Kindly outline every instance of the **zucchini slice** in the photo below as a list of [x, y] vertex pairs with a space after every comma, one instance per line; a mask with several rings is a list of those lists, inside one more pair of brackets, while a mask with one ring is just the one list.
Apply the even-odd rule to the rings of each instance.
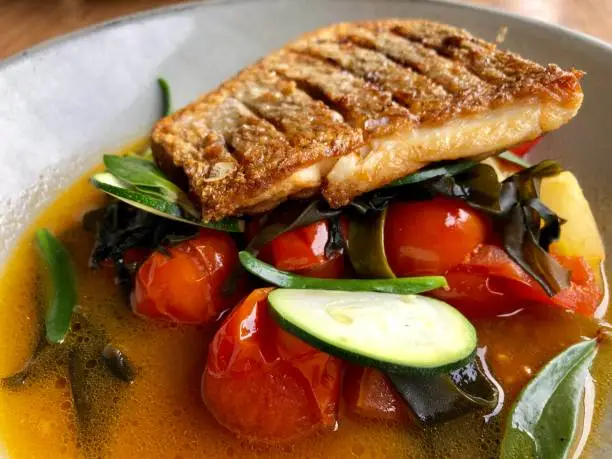
[[446, 279], [442, 276], [430, 276], [387, 279], [331, 279], [307, 277], [279, 270], [257, 258], [247, 251], [241, 251], [238, 256], [243, 267], [250, 273], [276, 286], [292, 289], [310, 289], [379, 292], [401, 294], [417, 294], [448, 286]]
[[323, 290], [276, 289], [268, 297], [272, 314], [281, 327], [315, 347], [330, 354], [361, 365], [375, 367], [387, 372], [431, 374], [443, 372], [463, 366], [472, 358], [476, 349], [477, 339], [475, 330], [468, 320], [455, 309], [446, 303], [427, 297], [415, 295], [403, 295], [373, 292], [347, 292]]

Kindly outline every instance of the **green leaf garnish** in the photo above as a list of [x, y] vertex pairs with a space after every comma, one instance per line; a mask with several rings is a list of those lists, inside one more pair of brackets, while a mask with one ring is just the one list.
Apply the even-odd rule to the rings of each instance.
[[59, 240], [52, 235], [47, 229], [39, 229], [36, 233], [36, 241], [50, 279], [50, 296], [46, 314], [45, 327], [47, 340], [51, 343], [62, 343], [70, 327], [72, 314], [77, 302], [76, 277], [73, 265], [69, 253]]
[[103, 160], [108, 172], [120, 180], [143, 189], [150, 188], [153, 193], [156, 190], [172, 199], [176, 199], [181, 191], [175, 184], [168, 180], [157, 166], [152, 161], [134, 156], [104, 155]]
[[236, 218], [229, 218], [216, 222], [203, 222], [198, 211], [183, 191], [165, 177], [161, 171], [152, 161], [132, 156], [126, 156], [104, 155], [104, 162], [108, 171], [92, 176], [91, 183], [95, 186], [106, 193], [138, 208], [155, 214], [164, 217], [190, 224], [230, 232], [244, 232], [244, 222]]
[[248, 251], [240, 251], [239, 258], [242, 266], [250, 273], [270, 283], [279, 287], [298, 289], [317, 289], [351, 291], [362, 291], [404, 294], [416, 294], [448, 286], [446, 280], [443, 276], [430, 276], [388, 279], [326, 279], [306, 277], [279, 270], [270, 265], [259, 260]]
[[509, 414], [499, 456], [503, 459], [524, 458], [567, 458], [575, 435], [587, 375], [597, 352], [597, 342], [593, 339], [572, 345], [553, 359], [536, 375], [522, 391]]
[[442, 163], [435, 163], [431, 166], [426, 167], [393, 182], [387, 185], [388, 188], [403, 186], [417, 183], [443, 176], [452, 176], [468, 170], [479, 162], [476, 160], [466, 160], [449, 161]]
[[170, 86], [164, 78], [160, 77], [156, 80], [161, 91], [162, 97], [162, 117], [168, 116], [172, 111], [172, 102]]
[[423, 200], [439, 195], [462, 199], [471, 206], [488, 214], [493, 220], [503, 238], [503, 246], [508, 255], [542, 286], [548, 295], [552, 296], [569, 285], [569, 272], [547, 253], [550, 244], [559, 238], [562, 219], [540, 201], [539, 196], [540, 179], [560, 173], [563, 169], [556, 161], [547, 160], [512, 175], [500, 182], [494, 169], [487, 164], [479, 163], [455, 175], [440, 175], [429, 179], [406, 185], [380, 189], [360, 196], [351, 203], [350, 207], [363, 214], [369, 214], [383, 211], [394, 199], [413, 200]]

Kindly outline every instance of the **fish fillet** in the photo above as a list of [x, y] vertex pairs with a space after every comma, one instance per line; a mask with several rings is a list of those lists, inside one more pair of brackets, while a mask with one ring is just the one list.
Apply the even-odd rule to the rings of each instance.
[[358, 195], [376, 189], [436, 161], [468, 157], [506, 148], [560, 127], [576, 115], [583, 98], [579, 81], [583, 73], [576, 70], [565, 71], [553, 64], [543, 66], [474, 37], [462, 29], [422, 20], [385, 20], [338, 24], [309, 33], [250, 66], [209, 93], [157, 123], [152, 134], [154, 156], [158, 164], [172, 178], [186, 185], [199, 202], [204, 220], [217, 220], [227, 216], [263, 212], [290, 198], [306, 198], [320, 193], [333, 208], [345, 205]]

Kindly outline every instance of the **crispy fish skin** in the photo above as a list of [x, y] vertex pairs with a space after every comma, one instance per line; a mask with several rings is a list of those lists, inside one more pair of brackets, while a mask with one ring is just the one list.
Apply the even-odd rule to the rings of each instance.
[[263, 212], [292, 197], [306, 197], [321, 193], [333, 207], [346, 205], [357, 195], [380, 187], [435, 161], [465, 157], [506, 148], [562, 126], [578, 112], [583, 96], [579, 81], [583, 73], [575, 70], [566, 71], [553, 64], [543, 66], [477, 38], [462, 29], [423, 20], [382, 20], [356, 23], [341, 23], [311, 32], [267, 56], [181, 110], [157, 122], [152, 134], [154, 158], [170, 177], [186, 179], [192, 194], [200, 201], [204, 220], [217, 220], [226, 216]]

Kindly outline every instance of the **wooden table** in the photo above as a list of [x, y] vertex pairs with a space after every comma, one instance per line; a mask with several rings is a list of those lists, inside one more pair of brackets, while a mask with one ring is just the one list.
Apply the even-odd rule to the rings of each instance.
[[[172, 4], [181, 3], [185, 0], [0, 0], [0, 60], [28, 47], [55, 36], [119, 16], [151, 8]], [[471, 0], [473, 3], [492, 6], [571, 27], [612, 42], [612, 29], [611, 25], [612, 9], [612, 0]]]

